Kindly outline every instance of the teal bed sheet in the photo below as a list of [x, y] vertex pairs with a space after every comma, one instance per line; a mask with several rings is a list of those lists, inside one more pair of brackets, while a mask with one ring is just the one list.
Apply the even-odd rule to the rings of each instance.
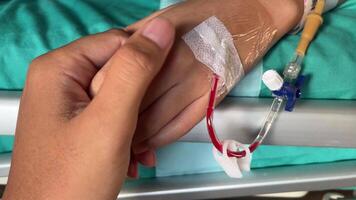
[[[212, 154], [212, 144], [179, 142], [158, 151], [158, 164], [155, 171], [157, 177], [163, 177], [177, 175], [182, 175], [202, 173], [220, 172], [222, 170], [215, 161]], [[335, 162], [335, 161], [350, 160], [356, 159], [356, 150], [352, 149], [328, 148], [304, 147], [280, 146], [268, 146], [264, 145], [257, 149], [253, 156], [251, 167], [253, 169], [269, 167], [274, 167], [286, 165], [300, 165], [316, 163]]]
[[[163, 5], [167, 5], [169, 0], [162, 1], [154, 0], [60, 0], [49, 1], [45, 0], [2, 0], [0, 4], [0, 90], [22, 90], [28, 66], [33, 58], [83, 36], [115, 28], [123, 27], [148, 15]], [[356, 53], [351, 45], [356, 44], [356, 1], [349, 0], [344, 5], [325, 15], [325, 25], [309, 50], [304, 67], [304, 73], [311, 76], [303, 94], [303, 98], [343, 99], [356, 100]], [[187, 143], [176, 143], [158, 151], [158, 166], [154, 169], [141, 168], [141, 175], [144, 177], [177, 175], [221, 171], [211, 156], [211, 144]], [[253, 168], [337, 161], [352, 159], [356, 159], [356, 150], [352, 149], [297, 147], [263, 146], [254, 154]], [[296, 45], [299, 36], [289, 35], [277, 44], [265, 57], [261, 63], [230, 95], [239, 96], [270, 97], [270, 92], [261, 84], [260, 77], [263, 71], [273, 68], [281, 71], [293, 54], [292, 50]], [[13, 137], [0, 137], [0, 152], [12, 151]], [[181, 163], [192, 163], [182, 167]], [[279, 152], [283, 152], [282, 156]]]
[[[324, 16], [324, 23], [319, 34], [312, 44], [306, 55], [302, 73], [309, 77], [303, 91], [302, 97], [308, 99], [356, 99], [356, 54], [355, 50], [356, 46], [356, 0], [348, 0], [345, 4]], [[270, 69], [276, 69], [282, 72], [284, 66], [292, 57], [294, 48], [296, 47], [299, 39], [298, 35], [291, 35], [280, 42], [264, 57], [264, 71]], [[270, 96], [270, 92], [267, 88], [263, 86], [259, 96], [266, 97]]]
[[23, 87], [29, 63], [34, 58], [50, 50], [57, 48], [83, 36], [100, 32], [113, 28], [120, 28], [132, 23], [148, 15], [159, 8], [159, 1], [149, 0], [119, 0], [115, 1], [111, 0], [12, 0], [1, 0], [0, 5], [0, 89], [13, 90], [21, 90]]

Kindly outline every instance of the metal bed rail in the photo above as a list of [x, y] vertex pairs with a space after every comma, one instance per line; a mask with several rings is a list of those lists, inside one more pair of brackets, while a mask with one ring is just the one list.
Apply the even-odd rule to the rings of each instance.
[[21, 92], [17, 91], [0, 91], [0, 135], [10, 135], [14, 134], [16, 126], [17, 117], [19, 105], [20, 100]]
[[118, 198], [128, 200], [135, 199], [149, 200], [158, 199], [172, 199], [177, 200], [182, 199], [210, 199], [227, 198], [284, 192], [301, 191], [314, 191], [356, 186], [356, 161], [344, 161], [335, 163], [291, 166], [257, 169], [253, 170], [251, 174], [246, 175], [243, 179], [233, 179], [229, 178], [223, 173], [216, 173], [196, 175], [161, 178], [134, 181], [126, 183]]
[[[351, 161], [343, 161], [332, 163], [316, 164], [255, 169], [249, 174], [246, 174], [243, 179], [233, 179], [229, 178], [223, 173], [213, 173], [159, 178], [143, 179], [126, 182], [119, 196], [119, 199], [126, 200], [131, 200], [140, 199], [144, 200], [169, 199], [179, 200], [196, 199], [212, 199], [238, 197], [273, 193], [299, 191], [314, 191], [332, 189], [344, 187], [356, 187], [356, 160]], [[10, 154], [6, 154], [0, 156], [0, 173], [6, 173], [9, 166]], [[4, 165], [5, 169], [1, 169]]]
[[[320, 190], [356, 186], [356, 160], [350, 160], [331, 163], [290, 166], [256, 169], [242, 179], [230, 179], [223, 173], [216, 173], [170, 177], [162, 178], [144, 179], [133, 181], [127, 181], [120, 194], [120, 199], [200, 199], [215, 199], [271, 193], [307, 190]], [[275, 128], [265, 141], [265, 144], [280, 145], [320, 146], [335, 147], [356, 147], [356, 101], [316, 100], [306, 100], [299, 103], [294, 113], [281, 113]], [[267, 111], [271, 100], [267, 99], [239, 98], [228, 98], [218, 107], [215, 117], [216, 128], [221, 138], [230, 138], [249, 143], [254, 136]], [[13, 134], [15, 130], [20, 94], [19, 92], [0, 92], [0, 134]], [[206, 132], [204, 120], [194, 128], [182, 141], [192, 141], [205, 142], [209, 141]], [[10, 164], [11, 154], [0, 154], [0, 181], [6, 182]]]
[[[264, 144], [275, 145], [316, 146], [352, 148], [356, 148], [356, 101], [342, 100], [301, 100], [297, 105], [296, 110], [292, 113], [283, 112], [279, 117], [278, 121], [273, 129], [271, 134], [265, 139]], [[218, 134], [222, 138], [236, 139], [241, 142], [250, 143], [257, 133], [270, 105], [271, 99], [243, 98], [226, 98], [216, 111], [215, 116], [215, 123]], [[20, 92], [14, 92], [0, 91], [0, 134], [13, 134], [15, 131], [18, 108], [19, 104]], [[180, 141], [209, 142], [205, 121], [203, 120], [184, 137]]]
[[[356, 148], [356, 101], [340, 100], [302, 100], [297, 103], [294, 113], [282, 112], [277, 120], [271, 132], [264, 141], [264, 144], [273, 145], [310, 146], [329, 147]], [[246, 98], [226, 98], [216, 111], [214, 115], [214, 124], [218, 134], [221, 139], [235, 139], [246, 144], [251, 143], [258, 132], [263, 120], [267, 113], [272, 100], [270, 99]], [[207, 133], [205, 121], [204, 120], [191, 130], [189, 134], [182, 138], [182, 141], [207, 142], [210, 141]]]

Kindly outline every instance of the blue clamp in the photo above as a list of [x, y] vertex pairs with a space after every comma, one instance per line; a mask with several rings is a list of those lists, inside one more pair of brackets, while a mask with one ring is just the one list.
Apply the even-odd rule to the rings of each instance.
[[285, 82], [280, 90], [271, 92], [274, 94], [274, 95], [286, 98], [287, 100], [285, 108], [286, 111], [291, 112], [293, 111], [297, 100], [298, 99], [301, 97], [301, 88], [305, 81], [305, 76], [301, 75], [299, 75], [294, 85], [289, 82]]

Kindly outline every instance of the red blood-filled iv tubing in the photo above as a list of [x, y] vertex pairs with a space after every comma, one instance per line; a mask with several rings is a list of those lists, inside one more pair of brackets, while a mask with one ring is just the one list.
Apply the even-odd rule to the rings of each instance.
[[[214, 74], [213, 77], [213, 83], [211, 88], [209, 102], [207, 110], [207, 114], [206, 118], [207, 126], [210, 138], [213, 144], [218, 151], [222, 152], [223, 150], [223, 146], [216, 134], [213, 123], [213, 117], [215, 105], [216, 95], [217, 95], [219, 82], [220, 79], [218, 75]], [[260, 133], [255, 140], [249, 147], [251, 153], [254, 152], [261, 143], [265, 135], [261, 136]], [[246, 152], [244, 151], [235, 151], [227, 150], [227, 155], [230, 157], [234, 157], [241, 158], [246, 156]]]

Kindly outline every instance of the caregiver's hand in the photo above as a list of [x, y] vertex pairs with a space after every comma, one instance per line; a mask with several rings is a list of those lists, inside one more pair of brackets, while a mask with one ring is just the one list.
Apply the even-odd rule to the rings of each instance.
[[[40, 57], [34, 60], [30, 67], [20, 106], [15, 145], [9, 181], [4, 197], [5, 200], [30, 199], [87, 199], [115, 199], [126, 175], [129, 163], [131, 143], [135, 130], [141, 101], [148, 86], [163, 64], [173, 42], [174, 32], [172, 25], [165, 20], [157, 19], [143, 27], [123, 44], [127, 36], [123, 32], [115, 30], [83, 38]], [[107, 67], [109, 73], [95, 98], [91, 99], [88, 93], [89, 86], [98, 69], [103, 65]]]

